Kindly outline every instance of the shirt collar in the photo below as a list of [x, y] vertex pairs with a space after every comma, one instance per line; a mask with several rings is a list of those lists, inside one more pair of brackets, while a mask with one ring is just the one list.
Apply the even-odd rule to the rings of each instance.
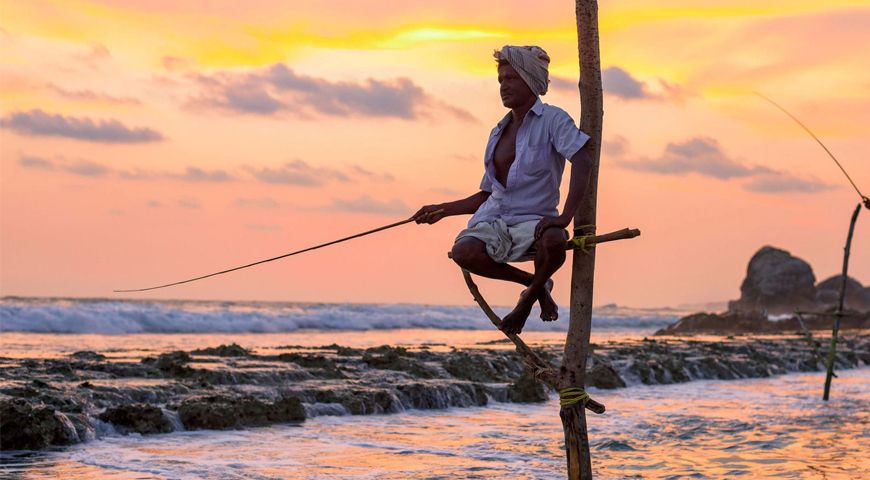
[[537, 97], [536, 101], [530, 110], [532, 112], [539, 116], [543, 113], [543, 103], [540, 98], [541, 97]]
[[[543, 103], [539, 97], [537, 97], [535, 102], [531, 108], [529, 112], [536, 114], [537, 116], [541, 116], [543, 112]], [[506, 115], [498, 122], [497, 126], [497, 130], [500, 132], [508, 122], [510, 119], [512, 114], [509, 110]]]

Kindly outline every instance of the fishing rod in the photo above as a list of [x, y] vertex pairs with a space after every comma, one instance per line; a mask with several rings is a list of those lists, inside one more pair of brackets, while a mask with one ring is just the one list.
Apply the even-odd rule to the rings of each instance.
[[[224, 274], [289, 257], [295, 255], [325, 247], [385, 230], [409, 223], [415, 220], [415, 216], [407, 219], [360, 233], [321, 244], [267, 259], [205, 275], [185, 280], [151, 287], [135, 289], [113, 290], [113, 292], [118, 293], [140, 292], [159, 289], [183, 284], [192, 282], [215, 276]], [[432, 215], [443, 213], [443, 208], [430, 213]]]
[[831, 152], [813, 132], [797, 118], [776, 102], [764, 95], [758, 92], [753, 92], [757, 95], [766, 100], [791, 118], [809, 134], [825, 151], [829, 155], [846, 177], [857, 193], [861, 198], [863, 203], [866, 208], [870, 209], [870, 198], [862, 194], [862, 193], [845, 169]]

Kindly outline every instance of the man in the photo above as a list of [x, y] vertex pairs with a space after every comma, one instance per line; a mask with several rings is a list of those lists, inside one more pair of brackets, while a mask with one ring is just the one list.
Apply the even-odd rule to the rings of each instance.
[[[413, 217], [417, 223], [434, 223], [447, 216], [473, 213], [467, 228], [459, 234], [452, 249], [453, 260], [462, 267], [480, 276], [519, 283], [526, 286], [515, 308], [503, 318], [502, 331], [517, 334], [521, 332], [535, 302], [540, 304], [542, 321], [552, 321], [558, 319], [558, 308], [550, 294], [554, 284], [550, 278], [565, 261], [566, 228], [572, 220], [588, 181], [592, 158], [584, 147], [589, 137], [578, 129], [569, 115], [559, 108], [542, 103], [538, 96], [547, 93], [549, 56], [539, 47], [506, 46], [493, 54], [498, 62], [498, 79], [502, 104], [510, 110], [491, 132], [484, 156], [485, 171], [478, 192], [466, 198], [442, 204], [423, 206]], [[566, 157], [572, 164], [569, 190], [562, 214], [558, 214], [559, 190]], [[507, 262], [533, 259], [535, 268], [532, 274], [511, 266]]]

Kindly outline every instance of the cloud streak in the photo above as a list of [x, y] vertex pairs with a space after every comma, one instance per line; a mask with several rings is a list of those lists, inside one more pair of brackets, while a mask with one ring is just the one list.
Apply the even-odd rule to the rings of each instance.
[[50, 160], [39, 157], [32, 156], [28, 155], [24, 155], [19, 158], [19, 165], [26, 168], [30, 168], [46, 170], [53, 170], [55, 167], [54, 163]]
[[740, 187], [745, 190], [757, 193], [818, 193], [838, 188], [815, 178], [803, 178], [790, 173], [761, 166], [747, 166], [739, 159], [733, 158], [726, 154], [715, 139], [708, 137], [694, 137], [682, 142], [669, 143], [662, 154], [654, 158], [624, 159], [627, 143], [623, 137], [616, 140], [617, 148], [613, 148], [610, 154], [617, 157], [616, 164], [623, 168], [636, 171], [666, 175], [681, 175], [696, 174], [722, 180], [742, 179], [749, 180]]
[[269, 209], [276, 208], [280, 205], [277, 201], [270, 197], [261, 197], [259, 198], [237, 198], [234, 203], [234, 205], [240, 208], [263, 209]]
[[[648, 83], [638, 79], [626, 70], [618, 66], [611, 66], [602, 70], [602, 86], [605, 94], [625, 100], [660, 100], [679, 97], [682, 89], [659, 78], [657, 86], [651, 87]], [[557, 90], [576, 93], [578, 88], [578, 82], [559, 77], [550, 77], [551, 87]]]
[[606, 68], [602, 72], [602, 78], [603, 88], [605, 92], [623, 99], [638, 99], [649, 98], [650, 94], [648, 93], [646, 84], [636, 79], [625, 70], [619, 67], [614, 66]]
[[407, 214], [409, 210], [408, 206], [399, 199], [394, 199], [387, 201], [376, 200], [368, 195], [363, 195], [354, 199], [334, 199], [329, 209], [353, 213], [358, 213], [388, 215], [400, 215]]
[[141, 101], [132, 97], [122, 97], [114, 96], [90, 90], [68, 90], [53, 84], [49, 84], [48, 88], [60, 97], [72, 100], [85, 102], [102, 103], [118, 105], [127, 105], [134, 106], [141, 105]]
[[21, 134], [33, 136], [54, 136], [92, 142], [113, 144], [158, 142], [164, 139], [163, 135], [155, 130], [143, 127], [128, 127], [115, 119], [95, 121], [86, 117], [74, 117], [48, 113], [40, 109], [34, 109], [29, 111], [13, 112], [0, 120], [0, 126], [7, 128]]
[[724, 153], [716, 140], [708, 137], [696, 137], [683, 142], [669, 143], [662, 155], [654, 159], [622, 160], [617, 163], [628, 169], [664, 174], [679, 174], [695, 173], [719, 179], [725, 179], [748, 176], [752, 174], [752, 169], [745, 166], [737, 160], [730, 158]]
[[223, 170], [205, 170], [198, 167], [188, 166], [183, 173], [173, 173], [140, 169], [128, 170], [118, 169], [96, 162], [82, 159], [74, 160], [67, 159], [62, 156], [57, 156], [54, 160], [31, 155], [20, 155], [17, 163], [24, 168], [59, 171], [81, 176], [97, 177], [106, 176], [113, 176], [127, 180], [143, 181], [164, 179], [195, 183], [203, 183], [210, 182], [215, 183], [233, 181], [238, 178]]
[[257, 167], [247, 167], [247, 170], [258, 180], [265, 183], [276, 184], [286, 184], [310, 187], [314, 187], [322, 185], [330, 180], [334, 180], [342, 182], [346, 182], [350, 180], [348, 176], [341, 171], [324, 167], [314, 167], [302, 160], [297, 159], [275, 168], [269, 167], [255, 168]]
[[220, 169], [210, 170], [205, 170], [197, 167], [189, 166], [186, 169], [184, 174], [172, 176], [176, 179], [191, 182], [224, 182], [231, 181], [235, 179], [232, 175], [225, 171]]
[[[252, 180], [268, 184], [285, 185], [294, 185], [304, 187], [320, 187], [331, 182], [345, 183], [357, 180], [369, 183], [374, 182], [386, 183], [396, 181], [392, 174], [372, 171], [360, 165], [350, 165], [342, 169], [314, 166], [300, 159], [296, 159], [276, 167], [247, 165], [239, 167], [243, 172], [234, 173], [221, 169], [205, 169], [195, 166], [187, 166], [184, 171], [178, 173], [140, 168], [126, 169], [119, 169], [88, 160], [79, 159], [74, 161], [61, 156], [51, 159], [30, 155], [19, 155], [18, 164], [23, 168], [62, 172], [88, 177], [113, 176], [124, 180], [141, 181], [173, 180], [189, 183], [219, 183]], [[257, 207], [277, 206], [277, 202], [271, 199], [239, 199], [235, 205], [243, 207]]]
[[393, 118], [411, 120], [429, 116], [440, 111], [465, 121], [475, 121], [474, 117], [466, 110], [446, 103], [430, 95], [409, 78], [379, 79], [370, 78], [359, 82], [335, 81], [299, 74], [281, 62], [268, 67], [242, 72], [236, 71], [207, 74], [201, 73], [187, 76], [200, 88], [200, 93], [190, 100], [193, 106], [212, 108], [229, 112], [265, 116], [292, 113], [301, 118], [309, 118], [313, 116], [351, 116]]

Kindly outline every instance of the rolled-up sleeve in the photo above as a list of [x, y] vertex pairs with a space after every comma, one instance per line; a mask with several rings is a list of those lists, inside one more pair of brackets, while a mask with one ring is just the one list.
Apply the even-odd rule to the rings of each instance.
[[550, 126], [550, 137], [556, 151], [565, 158], [570, 160], [590, 138], [587, 134], [578, 129], [573, 120], [568, 113], [560, 110], [554, 117]]

